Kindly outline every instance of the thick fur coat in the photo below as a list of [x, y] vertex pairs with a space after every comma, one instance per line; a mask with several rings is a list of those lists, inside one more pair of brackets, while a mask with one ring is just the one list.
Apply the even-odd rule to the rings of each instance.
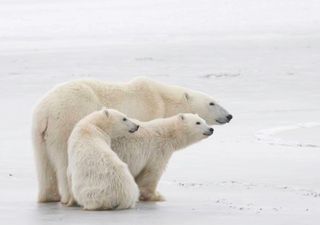
[[67, 142], [71, 132], [76, 123], [84, 117], [94, 111], [99, 110], [104, 106], [108, 108], [114, 108], [126, 114], [131, 117], [143, 121], [148, 121], [157, 118], [169, 117], [181, 113], [197, 113], [206, 120], [208, 124], [223, 124], [229, 122], [232, 116], [224, 109], [211, 97], [200, 92], [172, 85], [168, 85], [144, 78], [139, 78], [127, 83], [117, 84], [95, 80], [79, 80], [66, 83], [55, 88], [46, 95], [39, 103], [34, 111], [32, 133], [36, 164], [37, 168], [39, 189], [38, 202], [60, 201], [66, 204], [70, 198], [70, 193], [67, 180], [67, 167], [68, 163], [67, 154]]
[[133, 134], [128, 136], [112, 139], [112, 149], [128, 166], [138, 185], [140, 190], [140, 200], [149, 201], [160, 201], [165, 199], [157, 192], [156, 188], [162, 174], [173, 152], [205, 139], [213, 133], [213, 129], [208, 126], [204, 120], [197, 115], [191, 114], [179, 114], [179, 115], [163, 119], [158, 119], [147, 122], [135, 122], [140, 125], [139, 131], [138, 131]]
[[122, 209], [132, 208], [138, 200], [139, 194], [139, 190], [126, 164], [120, 160], [116, 153], [114, 153], [110, 147], [110, 140], [113, 138], [118, 138], [129, 136], [138, 129], [139, 126], [129, 120], [122, 113], [109, 109], [104, 109], [90, 114], [78, 122], [70, 135], [68, 143], [68, 182], [72, 197], [69, 200], [69, 205], [73, 205], [75, 202], [82, 206], [85, 210]]

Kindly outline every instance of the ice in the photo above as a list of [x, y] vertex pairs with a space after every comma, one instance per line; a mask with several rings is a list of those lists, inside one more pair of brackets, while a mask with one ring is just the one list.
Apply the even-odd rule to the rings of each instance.
[[[137, 224], [212, 224], [227, 225], [288, 224], [292, 225], [311, 224], [318, 225], [320, 218], [320, 119], [320, 68], [320, 1], [276, 0], [251, 1], [247, 0], [154, 1], [140, 0], [134, 1], [122, 0], [118, 1], [80, 0], [74, 1], [0, 0], [0, 98], [1, 102], [0, 145], [0, 224]], [[229, 125], [215, 126], [215, 134], [207, 140], [176, 153], [160, 182], [159, 190], [168, 199], [164, 203], [139, 203], [136, 209], [114, 212], [87, 212], [77, 208], [67, 208], [58, 203], [40, 204], [36, 203], [37, 185], [30, 136], [31, 113], [34, 106], [41, 96], [57, 84], [73, 79], [85, 77], [116, 81], [126, 81], [141, 74], [164, 82], [181, 85], [211, 94], [235, 116]]]
[[312, 122], [308, 122], [310, 123], [305, 123], [293, 125], [276, 127], [269, 129], [265, 129], [258, 132], [256, 136], [258, 140], [260, 140], [264, 142], [268, 142], [269, 144], [289, 146], [300, 147], [311, 147], [320, 148], [320, 141], [319, 136], [312, 134], [320, 133], [320, 123]]

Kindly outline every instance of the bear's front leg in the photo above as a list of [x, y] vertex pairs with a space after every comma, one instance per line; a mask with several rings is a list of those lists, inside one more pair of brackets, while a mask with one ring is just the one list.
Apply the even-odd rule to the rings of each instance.
[[140, 191], [140, 198], [138, 198], [142, 201], [165, 201], [165, 199], [160, 193], [156, 191], [157, 186], [163, 171], [162, 169], [156, 168], [158, 169], [150, 168], [145, 168], [135, 179]]
[[142, 201], [165, 201], [165, 198], [157, 191], [151, 191], [141, 190], [140, 188], [140, 195], [139, 200]]
[[71, 197], [68, 202], [67, 205], [69, 207], [79, 206], [78, 205], [76, 201], [73, 197]]

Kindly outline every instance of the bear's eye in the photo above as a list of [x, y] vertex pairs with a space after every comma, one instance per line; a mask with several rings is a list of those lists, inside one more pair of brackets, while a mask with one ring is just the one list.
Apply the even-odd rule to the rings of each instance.
[[127, 118], [123, 118], [123, 121], [127, 121]]
[[209, 103], [210, 106], [214, 106], [216, 104], [212, 102]]
[[196, 125], [200, 125], [201, 123], [200, 122], [196, 122]]

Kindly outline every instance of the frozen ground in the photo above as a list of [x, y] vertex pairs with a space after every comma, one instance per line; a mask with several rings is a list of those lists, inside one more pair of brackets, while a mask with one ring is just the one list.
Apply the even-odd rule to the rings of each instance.
[[[182, 224], [254, 225], [263, 224], [318, 225], [320, 220], [320, 53], [320, 5], [318, 1], [266, 1], [235, 1], [180, 1], [176, 0], [158, 1], [80, 1], [0, 0], [0, 98], [2, 106], [0, 112], [0, 220], [2, 224], [135, 224], [139, 225]], [[36, 179], [30, 137], [30, 124], [31, 110], [38, 99], [55, 84], [80, 77], [91, 77], [113, 81], [125, 81], [137, 75], [149, 76], [155, 79], [200, 90], [215, 96], [235, 117], [229, 125], [215, 127], [215, 135], [209, 139], [176, 154], [172, 159], [159, 187], [160, 191], [168, 198], [164, 203], [139, 203], [136, 209], [116, 212], [86, 212], [76, 208], [66, 208], [57, 203], [47, 204], [36, 204]]]

